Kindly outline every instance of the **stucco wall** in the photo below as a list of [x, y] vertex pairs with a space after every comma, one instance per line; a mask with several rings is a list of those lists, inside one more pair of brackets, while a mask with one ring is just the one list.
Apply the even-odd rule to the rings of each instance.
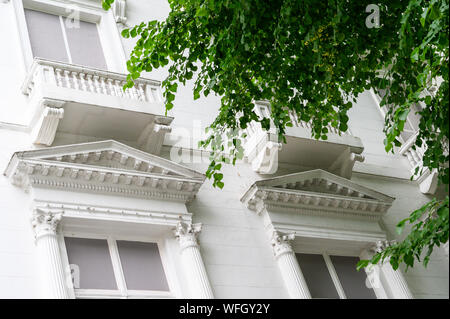
[[[249, 164], [239, 163], [234, 167], [226, 165], [223, 169], [225, 186], [223, 190], [213, 188], [207, 180], [200, 190], [197, 197], [187, 208], [194, 214], [194, 221], [204, 225], [199, 238], [203, 258], [216, 298], [287, 298], [287, 293], [272, 255], [268, 239], [263, 230], [261, 218], [245, 208], [239, 199], [253, 182], [264, 177], [253, 172]], [[356, 163], [352, 181], [396, 198], [392, 207], [383, 219], [382, 225], [391, 239], [398, 239], [395, 229], [396, 223], [430, 199], [419, 191], [417, 183], [409, 181], [409, 167], [407, 161], [401, 156], [385, 153], [383, 145], [383, 119], [370, 92], [362, 94], [350, 112], [350, 128], [355, 136], [360, 137], [364, 145], [365, 163]], [[36, 273], [33, 238], [30, 225], [29, 196], [20, 189], [16, 188], [2, 174], [0, 183], [0, 298], [22, 298], [37, 297], [38, 277]], [[0, 3], [0, 40], [3, 49], [0, 53], [0, 168], [3, 172], [13, 152], [33, 148], [28, 134], [22, 125], [27, 123], [27, 104], [19, 88], [26, 73], [11, 4]], [[220, 103], [219, 98], [212, 96], [193, 101], [192, 94], [192, 84], [179, 88], [174, 108], [170, 115], [174, 116], [172, 134], [165, 139], [167, 143], [196, 148], [196, 132], [205, 127], [213, 120]], [[448, 276], [449, 272], [448, 259], [441, 250], [437, 250], [427, 269], [420, 264], [408, 271], [405, 276], [415, 298], [448, 298]], [[153, 1], [127, 0], [127, 24], [131, 26], [140, 22], [164, 17], [168, 11], [168, 5], [163, 0]], [[70, 136], [59, 134], [54, 145], [70, 144], [75, 142], [96, 140], [95, 137]], [[281, 164], [276, 175], [297, 172], [297, 168]], [[157, 70], [145, 76], [159, 80], [164, 80], [165, 71]], [[203, 173], [207, 167], [206, 163], [185, 163]], [[128, 53], [132, 48], [133, 40], [123, 39], [124, 50]], [[170, 158], [170, 147], [163, 147], [162, 157]]]

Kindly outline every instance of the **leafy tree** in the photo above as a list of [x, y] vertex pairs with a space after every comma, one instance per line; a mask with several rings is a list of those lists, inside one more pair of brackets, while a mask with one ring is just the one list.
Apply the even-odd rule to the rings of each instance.
[[[449, 126], [448, 122], [449, 0], [379, 0], [376, 6], [369, 4], [373, 1], [319, 0], [286, 0], [272, 1], [250, 0], [169, 0], [170, 12], [165, 20], [143, 22], [122, 32], [123, 37], [136, 38], [136, 44], [127, 63], [128, 81], [124, 88], [133, 86], [133, 82], [142, 72], [168, 66], [168, 76], [162, 83], [167, 110], [172, 109], [178, 85], [190, 80], [194, 81], [194, 100], [212, 93], [221, 97], [220, 112], [210, 126], [210, 135], [199, 145], [211, 150], [211, 162], [206, 173], [216, 187], [222, 188], [224, 184], [220, 172], [222, 163], [234, 163], [243, 156], [241, 141], [244, 130], [251, 121], [259, 122], [265, 130], [274, 125], [281, 141], [285, 141], [285, 129], [292, 125], [288, 112], [294, 112], [302, 121], [311, 121], [313, 138], [327, 140], [328, 124], [344, 132], [348, 129], [348, 111], [359, 94], [371, 88], [386, 90], [380, 106], [386, 108], [385, 135], [385, 148], [388, 153], [401, 144], [399, 138], [413, 104], [421, 103], [425, 106], [419, 111], [420, 121], [415, 147], [427, 146], [423, 161], [424, 166], [437, 171], [441, 183], [449, 184], [448, 149]], [[401, 231], [406, 223], [414, 224], [412, 230], [402, 242], [389, 247], [371, 259], [358, 263], [360, 268], [387, 258], [395, 269], [403, 262], [412, 267], [416, 258], [419, 262], [426, 247], [425, 266], [434, 247], [448, 241], [448, 197], [444, 200], [433, 200], [399, 223], [397, 230]], [[256, 100], [269, 100], [271, 108], [270, 118], [259, 118], [254, 111]], [[108, 9], [114, 0], [103, 0], [104, 9]], [[380, 25], [376, 24], [376, 10], [379, 10]]]

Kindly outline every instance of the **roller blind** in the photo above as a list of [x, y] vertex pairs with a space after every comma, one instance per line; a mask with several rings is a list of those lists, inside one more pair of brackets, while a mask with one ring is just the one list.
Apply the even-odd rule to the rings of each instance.
[[149, 243], [129, 241], [117, 241], [118, 250], [127, 288], [127, 289], [138, 290], [154, 290], [167, 291], [169, 290], [162, 264], [158, 247], [156, 243]]
[[90, 289], [105, 289], [116, 290], [117, 286], [115, 278], [111, 259], [107, 242], [106, 240], [65, 237], [65, 243], [69, 262], [71, 265], [75, 265], [77, 271], [73, 274], [79, 277], [79, 282], [80, 286], [75, 288]]
[[69, 49], [72, 60], [72, 63], [103, 69], [107, 69], [107, 68], [96, 24], [83, 21], [79, 21], [79, 28], [68, 27], [72, 24], [65, 23], [63, 24], [66, 32]]
[[76, 64], [102, 69], [107, 69], [106, 59], [105, 59], [98, 31], [97, 24], [84, 21], [79, 21], [76, 23], [67, 23], [67, 19], [59, 16], [29, 9], [25, 9], [25, 15], [33, 56], [47, 59]]
[[69, 62], [68, 55], [65, 47], [64, 38], [59, 16], [49, 14], [37, 11], [25, 9], [25, 15], [33, 56], [53, 60], [64, 62]]
[[318, 254], [302, 254], [298, 253], [296, 256], [308, 287], [311, 294], [312, 298], [335, 298], [339, 299], [339, 296], [333, 282], [325, 262], [323, 256]]

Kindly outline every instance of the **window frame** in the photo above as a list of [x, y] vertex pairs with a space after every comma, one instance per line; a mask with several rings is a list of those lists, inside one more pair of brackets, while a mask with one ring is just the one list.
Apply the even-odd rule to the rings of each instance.
[[80, 20], [85, 22], [96, 23], [97, 29], [105, 60], [107, 67], [107, 71], [122, 73], [126, 73], [126, 57], [119, 31], [115, 22], [113, 14], [111, 10], [106, 11], [99, 5], [85, 3], [74, 1], [61, 2], [54, 0], [20, 0], [13, 2], [17, 25], [24, 62], [26, 70], [30, 70], [34, 58], [33, 55], [24, 10], [28, 9], [65, 17], [69, 16], [75, 7], [79, 12]]
[[[168, 257], [165, 252], [163, 241], [159, 238], [132, 236], [118, 236], [81, 232], [63, 231], [59, 233], [58, 238], [63, 266], [65, 270], [65, 277], [69, 291], [70, 297], [76, 299], [94, 299], [98, 298], [105, 299], [132, 299], [136, 298], [143, 299], [150, 299], [154, 298], [161, 299], [169, 299], [176, 298], [177, 290], [174, 274], [169, 264]], [[117, 286], [117, 290], [99, 289], [87, 289], [75, 288], [73, 284], [68, 255], [64, 239], [66, 237], [106, 240], [113, 269], [115, 281]], [[163, 269], [169, 289], [169, 291], [147, 290], [137, 290], [127, 289], [123, 270], [117, 245], [117, 240], [142, 242], [149, 243], [156, 243], [158, 247]]]
[[[310, 254], [321, 255], [323, 259], [332, 280], [334, 286], [335, 286], [338, 296], [339, 294], [339, 299], [348, 299], [346, 295], [338, 275], [330, 257], [330, 255], [336, 256], [361, 258], [360, 256], [356, 256], [352, 254], [332, 253], [328, 251], [319, 251], [321, 252], [316, 251], [298, 250], [294, 250], [294, 254]], [[372, 289], [375, 295], [375, 299], [383, 299], [378, 294], [376, 288], [372, 287]], [[370, 283], [369, 277], [366, 272], [366, 280]], [[298, 263], [301, 270], [301, 263], [297, 260]], [[312, 298], [315, 299], [328, 299], [326, 298]]]

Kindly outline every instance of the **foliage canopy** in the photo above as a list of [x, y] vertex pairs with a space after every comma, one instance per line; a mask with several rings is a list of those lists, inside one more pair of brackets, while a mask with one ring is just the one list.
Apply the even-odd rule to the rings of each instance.
[[[251, 121], [259, 122], [265, 130], [274, 125], [279, 133], [280, 140], [284, 140], [285, 128], [293, 125], [287, 112], [294, 112], [302, 121], [311, 121], [313, 138], [327, 139], [328, 124], [343, 132], [348, 129], [348, 111], [359, 94], [369, 89], [381, 89], [386, 91], [380, 105], [386, 109], [385, 134], [385, 148], [389, 153], [402, 143], [400, 136], [413, 105], [420, 104], [420, 120], [415, 146], [420, 147], [425, 142], [424, 166], [437, 171], [441, 182], [445, 184], [449, 183], [448, 152], [448, 111], [449, 7], [448, 0], [418, 0], [378, 1], [375, 11], [366, 10], [372, 1], [320, 0], [286, 0], [272, 1], [250, 0], [169, 0], [170, 12], [165, 20], [144, 22], [121, 32], [124, 37], [136, 38], [136, 44], [127, 64], [129, 73], [127, 87], [133, 86], [133, 82], [142, 72], [164, 67], [168, 68], [168, 77], [162, 82], [167, 111], [172, 109], [178, 86], [190, 80], [194, 81], [194, 100], [214, 93], [222, 98], [219, 113], [210, 127], [212, 132], [200, 145], [212, 150], [207, 176], [214, 179], [214, 186], [223, 187], [221, 163], [233, 163], [242, 156], [241, 133]], [[414, 258], [419, 258], [425, 246], [430, 254], [434, 246], [448, 241], [448, 196], [446, 200], [434, 200], [412, 214], [409, 219], [401, 222], [400, 229], [408, 222], [413, 223], [419, 221], [404, 241], [374, 256], [372, 264], [389, 257], [394, 269], [402, 262], [413, 267]], [[254, 111], [256, 100], [269, 100], [271, 108], [270, 118], [259, 118]], [[380, 25], [374, 28], [368, 24], [378, 9]], [[227, 153], [221, 136], [229, 134], [231, 141]], [[108, 9], [115, 0], [103, 0], [104, 9]], [[366, 266], [370, 261], [361, 261], [360, 267]], [[421, 220], [426, 213], [432, 217]]]

